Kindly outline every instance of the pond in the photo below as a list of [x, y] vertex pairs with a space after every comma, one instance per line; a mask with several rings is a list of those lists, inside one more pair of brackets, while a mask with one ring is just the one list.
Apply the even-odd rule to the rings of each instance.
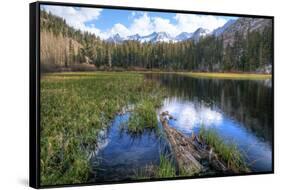
[[[157, 111], [157, 115], [167, 110], [176, 120], [169, 120], [169, 125], [188, 135], [199, 132], [200, 127], [215, 128], [221, 138], [226, 142], [232, 142], [236, 144], [245, 157], [246, 161], [253, 172], [272, 171], [272, 129], [273, 125], [272, 92], [271, 80], [237, 80], [211, 79], [195, 78], [173, 74], [145, 74], [145, 79], [156, 81], [165, 87], [168, 91], [168, 95], [163, 102], [163, 105]], [[95, 153], [91, 160], [92, 167], [91, 180], [95, 182], [104, 181], [120, 181], [124, 180], [135, 179], [139, 171], [148, 166], [155, 166], [159, 165], [159, 156], [162, 151], [169, 152], [169, 148], [166, 141], [159, 135], [159, 131], [145, 131], [139, 135], [133, 135], [125, 131], [124, 127], [130, 116], [130, 111], [124, 114], [116, 116], [108, 130], [104, 132], [104, 136], [101, 141], [101, 145]], [[161, 130], [160, 122], [158, 128]]]
[[169, 90], [169, 97], [165, 99], [162, 107], [158, 112], [168, 111], [177, 120], [170, 120], [169, 124], [189, 136], [192, 132], [197, 133], [202, 126], [207, 128], [214, 127], [220, 136], [226, 141], [234, 142], [246, 157], [246, 160], [253, 172], [272, 171], [272, 129], [273, 125], [272, 92], [272, 87], [271, 80], [235, 80], [211, 79], [195, 78], [170, 74], [154, 74], [152, 75], [147, 75], [148, 78], [159, 81], [163, 85]]
[[[154, 167], [159, 165], [160, 157], [159, 158], [160, 153], [169, 153], [169, 147], [166, 141], [160, 136], [161, 131], [155, 130], [146, 130], [140, 134], [131, 134], [126, 131], [126, 125], [129, 119], [131, 112], [126, 112], [125, 114], [121, 114], [116, 116], [113, 121], [110, 127], [106, 132], [102, 132], [102, 136], [100, 139], [100, 144], [99, 149], [95, 151], [95, 155], [91, 159], [92, 168], [91, 179], [95, 182], [114, 181], [118, 181], [134, 179], [139, 177], [139, 173], [150, 168], [147, 167]], [[162, 129], [159, 122], [158, 129]]]

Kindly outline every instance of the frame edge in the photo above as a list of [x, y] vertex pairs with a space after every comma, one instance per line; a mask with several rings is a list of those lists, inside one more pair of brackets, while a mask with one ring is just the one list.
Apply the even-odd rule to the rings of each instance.
[[35, 188], [39, 188], [40, 184], [39, 175], [40, 175], [39, 168], [39, 151], [38, 147], [39, 139], [38, 132], [40, 131], [38, 127], [38, 120], [37, 116], [38, 110], [37, 98], [38, 82], [37, 78], [38, 72], [37, 66], [38, 62], [38, 51], [37, 51], [39, 43], [38, 42], [38, 27], [39, 29], [38, 22], [38, 8], [39, 2], [34, 2], [29, 4], [29, 186]]

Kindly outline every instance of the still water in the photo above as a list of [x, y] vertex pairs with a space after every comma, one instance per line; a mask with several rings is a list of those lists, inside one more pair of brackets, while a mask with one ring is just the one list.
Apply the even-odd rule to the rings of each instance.
[[[162, 107], [158, 110], [158, 114], [164, 111], [168, 111], [175, 119], [169, 121], [170, 126], [175, 128], [187, 135], [194, 133], [198, 133], [200, 127], [215, 128], [222, 139], [226, 142], [230, 142], [235, 143], [243, 154], [252, 171], [255, 172], [272, 171], [272, 165], [273, 112], [272, 87], [271, 80], [232, 80], [195, 78], [171, 74], [145, 74], [146, 80], [155, 80], [165, 87], [168, 91], [168, 96], [163, 102]], [[140, 170], [149, 165], [156, 166], [159, 164], [159, 155], [163, 150], [169, 153], [167, 144], [158, 132], [152, 131], [146, 131], [142, 134], [137, 136], [127, 133], [124, 127], [130, 116], [129, 111], [125, 114], [116, 116], [108, 130], [104, 132], [100, 147], [95, 153], [91, 160], [92, 167], [91, 178], [94, 182], [103, 181], [128, 180], [134, 178]]]
[[192, 132], [197, 133], [202, 126], [208, 128], [215, 128], [221, 137], [227, 142], [234, 142], [243, 153], [252, 171], [256, 172], [267, 171], [271, 171], [272, 163], [272, 130], [273, 126], [272, 91], [272, 87], [271, 80], [231, 80], [195, 78], [169, 74], [155, 74], [146, 76], [149, 78], [158, 81], [168, 89], [170, 95], [165, 100], [159, 112], [167, 111], [177, 119], [175, 120], [170, 120], [169, 124], [189, 136]]
[[100, 140], [100, 147], [95, 151], [95, 155], [91, 159], [92, 166], [91, 179], [95, 182], [114, 181], [118, 181], [134, 179], [138, 177], [141, 171], [144, 171], [146, 167], [151, 167], [158, 166], [160, 161], [160, 153], [165, 153], [169, 152], [169, 148], [167, 143], [160, 134], [162, 129], [159, 122], [158, 130], [146, 130], [141, 134], [138, 135], [129, 133], [126, 130], [126, 125], [129, 119], [131, 112], [126, 113], [121, 115], [117, 115], [113, 121], [109, 129], [105, 132], [103, 132], [103, 136]]

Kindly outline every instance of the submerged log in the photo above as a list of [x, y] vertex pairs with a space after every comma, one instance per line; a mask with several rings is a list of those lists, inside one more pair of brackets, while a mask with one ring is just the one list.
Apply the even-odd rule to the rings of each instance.
[[173, 118], [167, 111], [160, 114], [160, 120], [169, 141], [176, 160], [179, 167], [185, 171], [186, 173], [191, 175], [197, 173], [203, 172], [205, 170], [204, 166], [200, 164], [203, 160], [208, 162], [210, 167], [217, 171], [224, 172], [231, 172], [226, 166], [226, 164], [219, 160], [217, 155], [210, 146], [209, 147], [196, 136], [193, 133], [191, 137], [185, 136], [174, 128], [170, 127], [168, 123], [168, 118]]
[[[187, 174], [191, 174], [198, 173], [203, 169], [203, 166], [195, 159], [194, 155], [195, 151], [196, 152], [192, 143], [189, 138], [188, 138], [179, 132], [175, 129], [169, 126], [166, 118], [167, 114], [168, 113], [164, 112], [160, 115], [160, 120], [163, 126], [165, 132], [171, 145], [175, 158], [180, 168], [184, 170]], [[195, 155], [195, 156], [200, 157], [200, 155]]]

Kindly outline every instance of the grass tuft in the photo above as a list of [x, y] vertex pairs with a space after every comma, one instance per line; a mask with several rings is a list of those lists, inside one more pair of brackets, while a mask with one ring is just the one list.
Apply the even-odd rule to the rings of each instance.
[[159, 178], [167, 178], [176, 177], [176, 169], [175, 165], [172, 161], [171, 159], [170, 159], [166, 156], [161, 154], [160, 157], [160, 161], [159, 168], [158, 168], [156, 176]]
[[137, 133], [142, 132], [145, 128], [149, 128], [151, 129], [156, 128], [158, 123], [157, 116], [156, 112], [155, 107], [152, 102], [144, 100], [145, 101], [140, 102], [135, 108], [134, 111], [130, 117], [128, 124], [128, 131], [133, 133]]
[[219, 136], [215, 129], [206, 129], [205, 127], [201, 127], [199, 133], [200, 138], [202, 138], [209, 146], [213, 147], [218, 156], [228, 165], [226, 166], [236, 172], [245, 172], [249, 171], [243, 156], [234, 143], [225, 143]]

